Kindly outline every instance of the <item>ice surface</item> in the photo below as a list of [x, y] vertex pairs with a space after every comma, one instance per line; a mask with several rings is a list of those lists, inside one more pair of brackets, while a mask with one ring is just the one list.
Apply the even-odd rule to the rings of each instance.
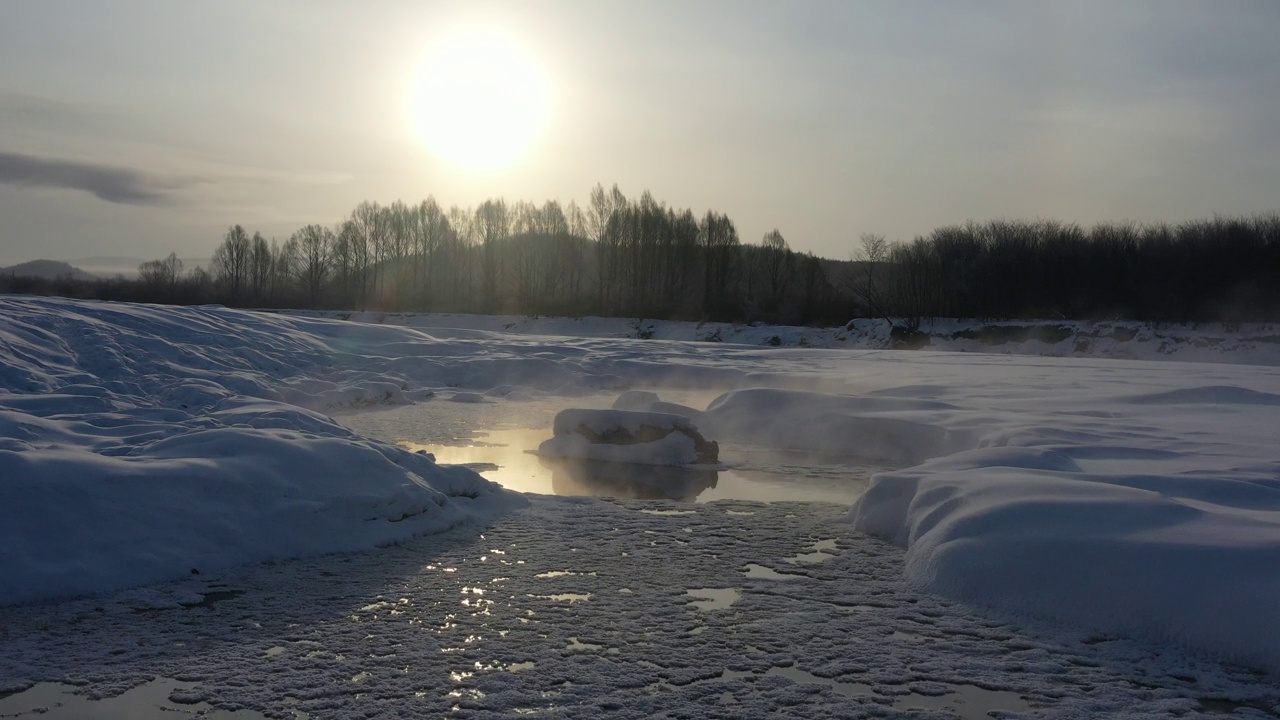
[[[1166, 646], [1092, 634], [1059, 624], [1019, 620], [918, 591], [903, 577], [904, 550], [853, 531], [837, 506], [722, 503], [686, 507], [693, 515], [651, 514], [672, 505], [537, 496], [528, 509], [503, 516], [481, 530], [466, 527], [359, 554], [310, 558], [272, 567], [248, 567], [154, 587], [157, 596], [235, 588], [243, 594], [210, 607], [182, 607], [136, 612], [131, 600], [110, 596], [58, 605], [0, 608], [0, 678], [77, 683], [90, 697], [114, 696], [161, 676], [192, 682], [179, 699], [285, 717], [300, 711], [315, 717], [514, 717], [523, 709], [558, 717], [936, 717], [911, 708], [950, 706], [979, 719], [1001, 709], [1026, 718], [1187, 718], [1200, 716], [1203, 698], [1227, 699], [1251, 711], [1280, 703], [1280, 686], [1256, 675]], [[815, 536], [838, 541], [827, 563], [796, 566], [785, 561], [814, 546]], [[796, 572], [786, 581], [744, 577], [740, 570], [750, 562]]]

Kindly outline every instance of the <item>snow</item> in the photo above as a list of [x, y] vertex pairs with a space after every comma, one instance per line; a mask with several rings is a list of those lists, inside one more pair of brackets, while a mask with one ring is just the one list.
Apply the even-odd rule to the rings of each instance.
[[1031, 448], [991, 448], [962, 453], [918, 468], [878, 476], [852, 511], [855, 527], [908, 547], [907, 574], [922, 589], [1003, 608], [1067, 621], [1102, 632], [1168, 639], [1236, 661], [1280, 672], [1280, 573], [1280, 484], [1275, 476], [1233, 477], [1202, 473], [1159, 472], [1169, 462], [1158, 455], [1131, 455], [1142, 466], [1131, 473], [1089, 472], [1067, 454]]
[[282, 401], [314, 405], [403, 398], [402, 384], [367, 378], [356, 372], [319, 377], [330, 357], [324, 341], [270, 317], [213, 309], [182, 309], [8, 298], [0, 299], [0, 547], [0, 605], [102, 592], [249, 562], [366, 548], [484, 518], [511, 502], [500, 489], [467, 469], [438, 467], [430, 459], [381, 442], [359, 438], [325, 416]]
[[1280, 324], [1169, 323], [1152, 324], [1134, 321], [983, 321], [959, 319], [922, 319], [917, 334], [897, 340], [891, 333], [894, 326], [906, 327], [904, 319], [857, 318], [840, 327], [810, 327], [618, 318], [587, 317], [571, 318], [421, 313], [290, 311], [304, 316], [348, 319], [352, 321], [464, 333], [481, 330], [515, 334], [560, 337], [637, 338], [642, 334], [656, 341], [691, 341], [785, 348], [893, 349], [900, 348], [1063, 357], [1095, 357], [1121, 359], [1280, 365]]
[[[1161, 361], [948, 352], [776, 347], [663, 339], [664, 324], [650, 341], [604, 337], [609, 322], [577, 337], [487, 331], [484, 325], [419, 329], [213, 308], [185, 309], [2, 296], [0, 310], [0, 604], [105, 592], [182, 576], [184, 583], [132, 590], [119, 601], [143, 607], [185, 607], [222, 589], [205, 578], [244, 563], [403, 543], [371, 554], [397, 566], [370, 569], [361, 586], [316, 610], [352, 660], [307, 660], [315, 673], [372, 674], [374, 701], [391, 703], [413, 694], [413, 682], [392, 673], [401, 661], [366, 662], [356, 609], [375, 601], [422, 603], [442, 586], [424, 577], [423, 535], [485, 524], [517, 545], [532, 537], [527, 563], [564, 571], [565, 552], [585, 559], [574, 571], [596, 571], [538, 591], [521, 567], [475, 573], [469, 588], [503, 577], [521, 577], [501, 628], [513, 633], [521, 609], [583, 644], [611, 647], [664, 669], [611, 663], [597, 653], [548, 651], [536, 623], [492, 660], [538, 663], [538, 670], [463, 682], [492, 700], [463, 700], [502, 715], [552, 677], [589, 679], [562, 703], [598, 715], [617, 705], [656, 713], [654, 701], [636, 689], [656, 682], [694, 705], [727, 692], [748, 711], [795, 706], [798, 714], [834, 715], [849, 700], [832, 689], [801, 693], [792, 681], [816, 675], [869, 686], [887, 704], [915, 683], [920, 696], [973, 680], [1053, 705], [1050, 687], [1081, 716], [1140, 708], [1153, 717], [1194, 711], [1178, 675], [1197, 679], [1197, 691], [1269, 699], [1212, 657], [1280, 674], [1280, 456], [1280, 369], [1260, 365], [1164, 361], [1195, 357], [1268, 363], [1268, 340], [1253, 333], [1250, 347], [1168, 340], [1170, 328], [1150, 330], [1170, 351], [1111, 337]], [[521, 500], [472, 473], [346, 430], [325, 411], [436, 401], [457, 411], [517, 407], [531, 398], [613, 397], [632, 388], [658, 392], [618, 396], [617, 409], [664, 414], [664, 424], [693, 423], [711, 439], [766, 448], [878, 459], [898, 468], [878, 474], [843, 523], [817, 520], [818, 510], [714, 503], [692, 507], [697, 516], [653, 516], [599, 500]], [[712, 656], [684, 635], [646, 651], [641, 630], [673, 616], [672, 599], [699, 587], [746, 588]], [[57, 679], [39, 638], [63, 616], [53, 609], [5, 610], [4, 627], [23, 627], [23, 641], [5, 639], [0, 678]], [[279, 680], [272, 696], [242, 676], [266, 675], [256, 664], [216, 690], [265, 710], [293, 683], [338, 684], [333, 678]], [[906, 617], [943, 618], [942, 648], [910, 646], [879, 652]], [[779, 563], [825, 536], [858, 550], [833, 561], [792, 566]], [[702, 410], [662, 402], [673, 386], [719, 396]], [[444, 646], [417, 646], [394, 624], [379, 641], [436, 656]], [[560, 593], [591, 594], [571, 612], [532, 602]], [[322, 711], [350, 689], [302, 693]], [[994, 629], [1012, 615], [1037, 628], [1031, 636]], [[624, 557], [640, 558], [614, 576], [633, 596], [601, 580]], [[413, 617], [439, 627], [446, 609], [431, 604]], [[310, 640], [279, 622], [272, 643]], [[1116, 678], [1141, 676], [1157, 688], [1146, 695]], [[296, 587], [270, 586], [259, 597], [298, 597]], [[333, 569], [337, 560], [320, 558], [287, 567]], [[69, 635], [60, 641], [69, 658], [86, 649]], [[550, 320], [546, 332], [595, 322]], [[748, 565], [799, 578], [770, 580]], [[1061, 625], [1074, 641], [1045, 640]], [[549, 540], [532, 529], [552, 523]]]

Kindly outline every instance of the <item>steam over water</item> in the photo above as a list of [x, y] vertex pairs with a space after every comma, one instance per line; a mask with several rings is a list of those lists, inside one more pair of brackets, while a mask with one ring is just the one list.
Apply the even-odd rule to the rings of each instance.
[[[573, 496], [597, 496], [701, 502], [730, 499], [769, 502], [792, 501], [849, 504], [864, 491], [872, 473], [887, 468], [848, 457], [826, 456], [808, 453], [767, 451], [722, 442], [720, 470], [589, 462], [569, 462], [544, 459], [534, 454], [541, 442], [551, 437], [551, 419], [564, 407], [607, 407], [614, 398], [610, 395], [587, 398], [555, 398], [526, 403], [487, 404], [431, 402], [380, 411], [344, 414], [339, 421], [361, 434], [400, 444], [412, 450], [430, 452], [440, 464], [468, 465], [489, 479], [517, 492]], [[707, 394], [679, 394], [663, 391], [661, 396], [677, 398], [696, 407], [706, 406]]]

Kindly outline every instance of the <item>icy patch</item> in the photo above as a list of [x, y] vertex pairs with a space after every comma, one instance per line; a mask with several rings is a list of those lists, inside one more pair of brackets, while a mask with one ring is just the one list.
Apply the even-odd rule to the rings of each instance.
[[805, 577], [804, 575], [791, 573], [782, 573], [771, 568], [754, 563], [747, 563], [743, 571], [743, 575], [748, 578], [753, 579], [776, 580], [793, 580]]
[[741, 597], [741, 592], [734, 588], [692, 588], [686, 591], [686, 595], [698, 599], [688, 603], [701, 611], [710, 611], [726, 609], [736, 603]]
[[592, 597], [592, 593], [557, 593], [559, 594], [536, 595], [530, 595], [530, 597], [558, 602], [571, 603], [569, 604], [586, 602]]

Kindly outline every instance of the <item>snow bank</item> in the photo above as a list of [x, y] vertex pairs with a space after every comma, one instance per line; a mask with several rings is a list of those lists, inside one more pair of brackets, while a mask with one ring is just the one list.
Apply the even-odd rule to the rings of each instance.
[[[1216, 470], [1195, 468], [1207, 460], [1193, 441], [1176, 452], [1141, 442], [1054, 447], [1046, 434], [1040, 447], [985, 447], [937, 459], [918, 467], [879, 475], [850, 512], [856, 528], [907, 547], [907, 575], [918, 586], [932, 592], [1073, 623], [1108, 634], [1139, 635], [1173, 642], [1280, 673], [1280, 488], [1275, 462]], [[1213, 411], [1222, 423], [1231, 409], [1219, 404]], [[1017, 438], [1022, 443], [1034, 442], [1034, 433]]]
[[406, 380], [371, 377], [337, 347], [376, 346], [377, 328], [320, 334], [278, 318], [213, 308], [168, 308], [27, 298], [0, 298], [0, 548], [0, 604], [96, 593], [242, 563], [368, 547], [486, 517], [512, 501], [505, 492], [467, 469], [438, 467], [429, 457], [358, 437], [323, 416], [283, 401], [315, 405], [406, 398]]
[[540, 445], [538, 454], [546, 458], [584, 460], [649, 465], [682, 465], [715, 463], [718, 459], [718, 444], [705, 439], [689, 419], [679, 415], [654, 412], [616, 410], [566, 409], [556, 415], [553, 426], [554, 436]]
[[655, 341], [692, 341], [780, 348], [879, 349], [923, 349], [952, 352], [976, 352], [1027, 355], [1280, 365], [1280, 326], [1272, 324], [1242, 324], [1229, 327], [1220, 323], [1183, 324], [1124, 321], [989, 321], [946, 319], [924, 319], [917, 334], [894, 333], [892, 324], [885, 319], [858, 318], [841, 327], [821, 328], [762, 324], [707, 323], [591, 317], [571, 318], [421, 313], [291, 311], [305, 316], [349, 319], [353, 321], [427, 329], [454, 338], [479, 330], [523, 335], [633, 339], [643, 336]]

